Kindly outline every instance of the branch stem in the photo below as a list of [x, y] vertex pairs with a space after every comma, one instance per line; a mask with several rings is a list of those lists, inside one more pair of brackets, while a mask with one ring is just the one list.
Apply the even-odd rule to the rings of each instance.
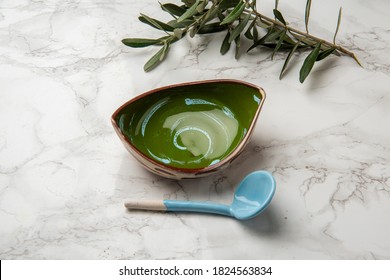
[[317, 43], [319, 42], [323, 45], [325, 45], [329, 47], [329, 48], [333, 48], [348, 56], [352, 57], [361, 67], [362, 65], [354, 53], [343, 47], [324, 40], [315, 36], [309, 34], [303, 31], [297, 29], [293, 27], [288, 26], [276, 20], [262, 14], [255, 10], [252, 11], [247, 11], [247, 12], [256, 14], [258, 17], [264, 21], [268, 22], [270, 24], [276, 25], [287, 30], [291, 33], [295, 33], [292, 35], [298, 35], [297, 37], [302, 40], [303, 39], [307, 38], [312, 40]]

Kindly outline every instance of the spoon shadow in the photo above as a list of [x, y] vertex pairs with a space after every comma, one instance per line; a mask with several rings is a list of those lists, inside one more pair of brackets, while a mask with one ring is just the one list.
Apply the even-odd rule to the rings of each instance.
[[[210, 223], [210, 219], [218, 220], [222, 219], [233, 220], [238, 223], [254, 235], [261, 236], [271, 236], [276, 237], [282, 233], [282, 229], [281, 216], [277, 212], [276, 208], [271, 205], [261, 213], [257, 216], [253, 218], [246, 220], [236, 220], [231, 217], [219, 215], [217, 216], [213, 214], [203, 213], [177, 212], [173, 212], [162, 214], [165, 215], [170, 215], [175, 216], [196, 218], [200, 220], [202, 219], [206, 219], [206, 223]], [[141, 213], [146, 211], [140, 210], [130, 210], [134, 213]]]
[[278, 214], [276, 208], [271, 204], [261, 213], [257, 216], [253, 218], [248, 220], [240, 221], [242, 226], [246, 228], [255, 234], [271, 236], [279, 235], [281, 231], [281, 225], [280, 221], [281, 219]]

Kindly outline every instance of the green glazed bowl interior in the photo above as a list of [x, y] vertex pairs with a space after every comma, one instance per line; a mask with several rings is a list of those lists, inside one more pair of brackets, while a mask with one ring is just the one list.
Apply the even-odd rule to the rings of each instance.
[[166, 87], [148, 92], [131, 100], [118, 109], [113, 116], [113, 121], [130, 145], [148, 159], [161, 165], [176, 169], [202, 169], [219, 163], [233, 153], [246, 137], [256, 119], [264, 98], [264, 92], [257, 87], [246, 83], [230, 80], [215, 80], [211, 81], [198, 82]]

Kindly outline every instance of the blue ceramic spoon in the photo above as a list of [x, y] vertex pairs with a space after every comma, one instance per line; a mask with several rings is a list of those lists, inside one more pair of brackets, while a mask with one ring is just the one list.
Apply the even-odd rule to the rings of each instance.
[[254, 217], [264, 210], [268, 206], [272, 199], [275, 192], [276, 184], [272, 175], [265, 171], [256, 171], [244, 177], [234, 194], [233, 202], [229, 205], [207, 202], [183, 201], [170, 200], [150, 201], [129, 201], [125, 202], [125, 207], [128, 209], [152, 210], [159, 211], [182, 212], [198, 212], [216, 214], [228, 216], [241, 220], [249, 219]]

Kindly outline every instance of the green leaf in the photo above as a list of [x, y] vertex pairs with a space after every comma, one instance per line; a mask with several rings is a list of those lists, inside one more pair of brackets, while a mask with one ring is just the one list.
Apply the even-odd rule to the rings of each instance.
[[167, 23], [169, 25], [173, 27], [174, 28], [184, 28], [192, 24], [193, 22], [194, 24], [194, 20], [192, 19], [187, 19], [183, 21], [179, 23], [178, 24], [177, 20], [172, 20]]
[[240, 1], [241, 0], [222, 0], [219, 6], [219, 9], [223, 11], [230, 8], [236, 7], [237, 5]]
[[271, 26], [271, 28], [269, 28], [267, 34], [266, 34], [261, 38], [255, 42], [254, 43], [247, 51], [248, 52], [254, 48], [264, 43], [267, 39], [274, 31], [275, 29], [274, 30]]
[[140, 17], [139, 15], [139, 20], [144, 23], [149, 25], [157, 29], [167, 31], [171, 31], [171, 33], [174, 29], [173, 27], [167, 24], [155, 19], [149, 17], [143, 14], [142, 13]]
[[306, 31], [308, 34], [308, 26], [310, 14], [311, 4], [312, 1], [311, 0], [307, 0], [306, 4], [305, 13], [305, 23]]
[[271, 33], [265, 40], [265, 42], [271, 42], [278, 38], [282, 33], [283, 31], [276, 29], [275, 32]]
[[[279, 49], [291, 49], [295, 46], [288, 43], [283, 42], [280, 47]], [[277, 45], [277, 43], [264, 43], [260, 45], [271, 49], [275, 49]]]
[[312, 69], [317, 58], [319, 54], [321, 48], [321, 44], [319, 41], [309, 55], [305, 59], [300, 71], [300, 75], [299, 79], [301, 83], [303, 83], [309, 74]]
[[301, 42], [299, 40], [290, 51], [285, 61], [280, 74], [279, 79], [281, 79], [285, 70], [286, 70], [288, 64], [297, 48], [298, 48]]
[[197, 24], [195, 25], [191, 28], [190, 33], [189, 32], [191, 38], [193, 38], [198, 31], [200, 26], [198, 25], [200, 24]]
[[232, 31], [230, 35], [229, 42], [230, 43], [234, 40], [239, 36], [246, 26], [251, 16], [251, 15], [249, 12], [245, 17]]
[[258, 40], [258, 32], [256, 24], [255, 24], [253, 28], [253, 38], [254, 42]]
[[187, 9], [185, 13], [180, 16], [177, 20], [177, 22], [180, 22], [186, 19], [191, 17], [197, 13], [197, 8], [201, 1], [202, 0], [197, 0], [192, 6]]
[[126, 38], [122, 40], [122, 43], [129, 47], [138, 48], [146, 47], [152, 45], [158, 44], [160, 41], [159, 39], [155, 39], [137, 38]]
[[248, 52], [254, 48], [260, 45], [262, 45], [266, 43], [267, 42], [271, 42], [273, 41], [281, 35], [282, 31], [277, 29], [270, 28], [267, 34], [261, 38], [261, 39], [255, 42], [247, 51]]
[[325, 58], [331, 54], [335, 51], [335, 48], [330, 48], [330, 49], [320, 52], [317, 58], [316, 57], [316, 61], [319, 61]]
[[288, 37], [288, 33], [287, 33], [284, 39], [284, 42], [292, 45], [295, 45], [297, 41], [293, 40], [289, 35]]
[[245, 37], [251, 40], [255, 39], [254, 38], [251, 31], [252, 31], [252, 28], [253, 30], [257, 20], [257, 16], [255, 16], [255, 17], [252, 21], [247, 30], [244, 34]]
[[196, 8], [197, 13], [203, 13], [204, 10], [206, 6], [208, 1], [204, 0], [206, 1], [201, 1], [200, 3]]
[[239, 57], [239, 51], [241, 46], [241, 42], [240, 35], [236, 37], [234, 41], [235, 41], [236, 46], [235, 51], [235, 59], [238, 59]]
[[335, 44], [336, 38], [339, 28], [341, 21], [342, 12], [342, 8], [340, 6], [338, 17], [337, 25], [333, 40], [334, 45]]
[[247, 39], [252, 40], [254, 39], [252, 34], [251, 31], [252, 28], [249, 27], [245, 33], [244, 34], [244, 35]]
[[179, 17], [186, 12], [186, 9], [182, 7], [180, 7], [176, 5], [171, 3], [166, 3], [168, 4], [160, 4], [162, 9], [165, 11], [167, 11], [169, 13], [173, 16], [177, 16]]
[[218, 6], [214, 6], [216, 7], [212, 7], [208, 10], [207, 10], [205, 18], [202, 21], [202, 23], [206, 23], [214, 19], [218, 18], [218, 13], [220, 12], [218, 8]]
[[198, 30], [198, 34], [205, 34], [219, 32], [227, 29], [227, 25], [221, 26], [219, 22], [215, 22], [213, 23], [207, 24], [202, 27]]
[[264, 29], [267, 29], [273, 26], [275, 24], [271, 23], [270, 23], [264, 20], [260, 17], [258, 22], [257, 23], [258, 26]]
[[282, 44], [283, 43], [286, 36], [287, 36], [286, 34], [287, 30], [285, 29], [280, 36], [276, 46], [272, 54], [271, 58], [273, 61], [273, 58], [275, 54], [280, 48]]
[[220, 10], [218, 10], [217, 15], [218, 19], [222, 22], [224, 20], [225, 16]]
[[[219, 12], [218, 7], [212, 7], [203, 15], [205, 15], [200, 22], [200, 23], [197, 30], [198, 30], [197, 34], [201, 28], [202, 29], [205, 26], [207, 22], [216, 18], [218, 13]], [[217, 22], [213, 22], [216, 23], [217, 25]]]
[[283, 17], [281, 13], [281, 12], [276, 9], [274, 9], [273, 12], [275, 16], [279, 21], [285, 25], [286, 25], [286, 22]]
[[166, 56], [167, 52], [169, 48], [169, 44], [165, 42], [163, 47], [154, 55], [148, 60], [144, 66], [144, 71], [147, 72], [148, 72], [153, 69], [159, 64], [163, 61]]
[[227, 53], [230, 48], [231, 43], [230, 45], [229, 40], [230, 34], [228, 31], [223, 41], [220, 49], [220, 53], [223, 55]]
[[245, 7], [245, 3], [242, 1], [240, 1], [237, 5], [224, 19], [221, 23], [221, 25], [225, 24], [229, 24], [236, 20], [242, 13]]
[[[260, 45], [267, 45], [266, 42], [271, 42], [278, 38], [282, 34], [284, 29], [282, 30], [276, 28], [270, 27], [268, 30], [267, 34], [266, 34], [259, 40], [255, 41], [254, 44], [246, 51], [248, 52], [254, 48]], [[268, 45], [270, 45], [269, 43]]]

